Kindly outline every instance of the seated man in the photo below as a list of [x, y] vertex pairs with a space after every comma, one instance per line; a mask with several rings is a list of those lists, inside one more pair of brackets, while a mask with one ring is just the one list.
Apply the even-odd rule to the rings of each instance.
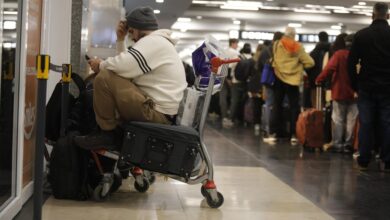
[[[184, 67], [174, 47], [175, 42], [170, 37], [170, 30], [158, 29], [157, 21], [152, 9], [148, 7], [139, 7], [126, 15], [126, 21], [120, 21], [117, 28], [117, 56], [109, 58], [103, 61], [99, 59], [90, 59], [89, 63], [92, 69], [97, 75], [94, 84], [94, 95], [93, 100], [96, 119], [102, 131], [86, 136], [79, 136], [74, 139], [81, 148], [92, 149], [113, 145], [118, 124], [124, 121], [142, 121], [168, 124], [172, 123], [173, 116], [177, 114], [180, 102], [183, 96], [183, 92], [187, 86]], [[135, 44], [126, 51], [124, 40], [128, 32]]]

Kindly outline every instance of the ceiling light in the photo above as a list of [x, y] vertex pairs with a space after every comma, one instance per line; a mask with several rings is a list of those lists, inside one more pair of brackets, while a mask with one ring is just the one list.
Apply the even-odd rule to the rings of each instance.
[[224, 5], [220, 6], [221, 9], [236, 10], [243, 10], [256, 11], [259, 9], [256, 7], [240, 6], [235, 6]]
[[259, 8], [263, 6], [264, 5], [260, 2], [248, 1], [232, 1], [228, 0], [230, 1], [225, 2], [225, 4], [219, 7], [222, 9], [242, 10], [248, 10], [257, 11], [258, 9]]
[[262, 6], [261, 9], [266, 10], [281, 10], [281, 8], [276, 6]]
[[156, 0], [157, 3], [163, 3], [165, 1], [163, 0]]
[[343, 28], [339, 25], [333, 25], [332, 24], [331, 29], [340, 30]]
[[321, 8], [321, 6], [319, 5], [306, 4], [305, 7], [310, 8]]
[[358, 5], [364, 6], [365, 4], [366, 6], [366, 2], [359, 2]]
[[289, 23], [288, 26], [291, 27], [298, 28], [302, 27], [302, 24], [300, 23]]
[[338, 10], [345, 9], [345, 7], [339, 6], [325, 6], [325, 9], [334, 9]]
[[195, 0], [191, 2], [194, 4], [198, 4], [213, 5], [223, 5], [227, 2], [221, 1], [199, 1]]
[[195, 18], [199, 19], [202, 19], [202, 16], [198, 16]]
[[241, 24], [241, 21], [237, 20], [234, 20], [233, 23], [234, 24], [238, 25]]
[[4, 14], [7, 15], [17, 15], [17, 11], [4, 11]]
[[349, 14], [350, 12], [346, 10], [333, 10], [334, 13], [345, 14]]
[[179, 22], [191, 22], [191, 18], [181, 17], [180, 17], [176, 20]]
[[160, 10], [156, 9], [154, 10], [154, 14], [160, 14]]
[[4, 21], [3, 26], [4, 29], [11, 30], [16, 29], [16, 21]]
[[329, 14], [332, 12], [325, 10], [318, 10], [302, 9], [294, 9], [294, 12], [309, 13], [318, 13], [325, 14]]

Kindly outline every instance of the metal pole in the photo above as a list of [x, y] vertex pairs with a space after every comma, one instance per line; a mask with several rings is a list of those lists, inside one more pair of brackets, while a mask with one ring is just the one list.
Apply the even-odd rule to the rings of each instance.
[[47, 55], [37, 55], [37, 75], [38, 83], [37, 106], [37, 115], [36, 119], [37, 123], [36, 128], [35, 157], [34, 176], [34, 220], [41, 220], [42, 216], [43, 192], [43, 165], [44, 155], [45, 141], [44, 143], [45, 135], [45, 119], [46, 97], [47, 81], [48, 77], [50, 62], [50, 57]]

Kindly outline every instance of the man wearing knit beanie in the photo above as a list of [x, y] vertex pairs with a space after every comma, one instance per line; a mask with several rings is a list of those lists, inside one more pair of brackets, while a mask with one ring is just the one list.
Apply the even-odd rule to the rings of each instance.
[[[125, 121], [144, 121], [167, 124], [171, 124], [178, 111], [179, 105], [186, 87], [185, 70], [175, 48], [175, 41], [170, 37], [171, 31], [158, 28], [158, 23], [153, 11], [150, 7], [139, 7], [126, 14], [126, 21], [119, 21], [117, 28], [117, 56], [107, 58], [106, 60], [94, 59], [88, 60], [91, 68], [97, 75], [94, 82], [94, 108], [96, 119], [101, 131], [87, 136], [79, 136], [75, 138], [76, 143], [85, 149], [108, 148], [114, 148], [121, 145], [120, 138], [116, 138], [117, 132], [117, 125]], [[136, 44], [126, 50], [125, 40], [127, 33]]]

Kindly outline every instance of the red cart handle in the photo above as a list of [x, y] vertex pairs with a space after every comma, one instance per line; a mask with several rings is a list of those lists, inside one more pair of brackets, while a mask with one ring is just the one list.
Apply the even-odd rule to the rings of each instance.
[[231, 59], [222, 59], [218, 57], [213, 57], [211, 60], [212, 69], [211, 69], [213, 73], [217, 73], [219, 67], [224, 64], [236, 63], [240, 61], [240, 59], [239, 58]]

